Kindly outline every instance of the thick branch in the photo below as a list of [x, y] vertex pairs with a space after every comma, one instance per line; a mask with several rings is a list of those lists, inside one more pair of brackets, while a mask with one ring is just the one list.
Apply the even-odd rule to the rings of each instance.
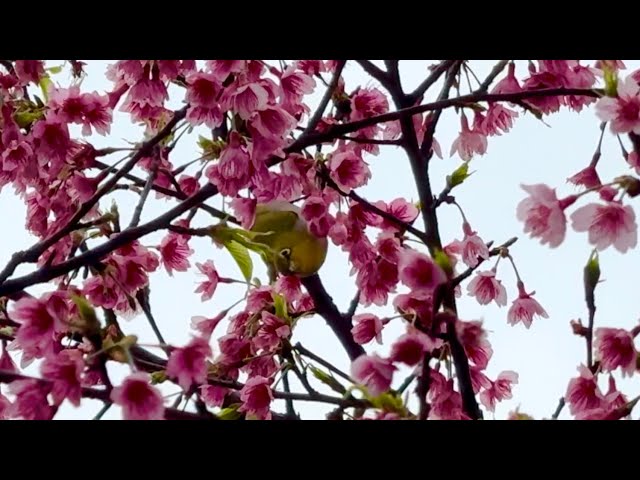
[[304, 278], [301, 281], [309, 294], [313, 298], [316, 312], [322, 316], [336, 335], [348, 354], [352, 361], [365, 353], [364, 348], [354, 341], [351, 331], [352, 325], [350, 319], [345, 318], [339, 311], [332, 299], [325, 289], [317, 274], [312, 276]]

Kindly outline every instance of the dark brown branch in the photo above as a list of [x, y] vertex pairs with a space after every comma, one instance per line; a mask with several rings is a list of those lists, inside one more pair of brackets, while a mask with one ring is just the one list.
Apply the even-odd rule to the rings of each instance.
[[[422, 216], [424, 221], [427, 246], [432, 256], [443, 248], [438, 227], [438, 221], [433, 203], [434, 201], [428, 171], [428, 157], [422, 153], [417, 139], [416, 132], [410, 117], [405, 116], [400, 119], [400, 124], [403, 136], [404, 148], [408, 156], [422, 208]], [[464, 410], [471, 419], [477, 419], [482, 418], [482, 413], [479, 407], [473, 390], [468, 359], [463, 347], [458, 338], [454, 322], [447, 322], [447, 329], [446, 334], [457, 377]], [[444, 293], [443, 306], [457, 315], [457, 310], [453, 288], [448, 287]], [[390, 91], [398, 108], [404, 106], [408, 100], [402, 91]], [[434, 104], [445, 104], [451, 100], [440, 100]], [[408, 107], [405, 111], [412, 110]]]
[[561, 397], [559, 400], [558, 406], [557, 407], [551, 418], [554, 420], [557, 420], [565, 405], [565, 398]]
[[361, 292], [362, 291], [358, 290], [351, 301], [348, 309], [345, 315], [349, 318], [352, 318], [355, 314], [356, 311], [359, 304]]
[[400, 146], [401, 142], [398, 140], [386, 140], [376, 139], [362, 138], [354, 137], [346, 135], [341, 135], [336, 138], [340, 139], [350, 141], [361, 144], [382, 145]]
[[421, 372], [416, 390], [416, 392], [419, 398], [419, 420], [426, 420], [428, 417], [430, 409], [429, 405], [427, 401], [427, 396], [430, 388], [431, 380], [430, 368], [429, 364], [431, 359], [431, 354], [428, 352], [424, 354]]
[[510, 60], [500, 60], [492, 69], [488, 76], [485, 79], [480, 86], [477, 91], [481, 93], [487, 92], [491, 84], [495, 79], [504, 69], [508, 64]]
[[314, 301], [315, 309], [318, 315], [322, 316], [336, 335], [348, 354], [352, 361], [365, 353], [364, 348], [354, 341], [351, 331], [352, 325], [351, 320], [346, 318], [340, 313], [332, 299], [325, 289], [318, 275], [316, 274], [300, 280]]
[[334, 72], [333, 77], [322, 98], [318, 107], [309, 121], [306, 128], [300, 137], [302, 138], [313, 132], [322, 118], [326, 109], [339, 82], [340, 77], [347, 61], [339, 61]]
[[142, 192], [141, 192], [139, 201], [134, 210], [131, 221], [129, 225], [129, 228], [135, 227], [139, 225], [142, 211], [147, 200], [149, 194], [154, 183], [158, 173], [159, 163], [159, 156], [155, 155], [151, 166], [151, 170]]
[[298, 353], [313, 360], [349, 382], [354, 383], [354, 380], [348, 375], [327, 361], [323, 359], [309, 350], [299, 343], [298, 343], [293, 347]]
[[456, 60], [444, 60], [434, 68], [426, 79], [409, 95], [411, 103], [412, 104], [419, 100], [434, 83], [438, 81], [442, 74], [448, 70]]
[[[526, 99], [550, 96], [564, 96], [568, 95], [583, 96], [598, 98], [603, 94], [601, 89], [555, 88], [544, 89], [501, 94], [473, 93], [457, 97], [410, 107], [348, 123], [334, 125], [326, 131], [321, 133], [311, 134], [300, 142], [294, 142], [290, 148], [297, 149], [335, 139], [339, 135], [355, 132], [367, 127], [411, 116], [428, 111], [438, 110], [480, 102], [513, 102]], [[271, 165], [279, 162], [272, 160]]]
[[387, 76], [385, 72], [370, 61], [368, 60], [358, 60], [357, 63], [370, 75], [377, 80], [384, 86], [387, 81], [388, 81]]

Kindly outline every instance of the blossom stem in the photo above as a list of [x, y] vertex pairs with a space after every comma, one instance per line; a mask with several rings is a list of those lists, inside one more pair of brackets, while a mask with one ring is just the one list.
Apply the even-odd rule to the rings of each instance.
[[518, 270], [512, 257], [510, 254], [508, 254], [506, 255], [510, 262], [514, 270], [518, 283], [523, 283], [518, 271]]
[[595, 167], [598, 163], [600, 159], [601, 155], [601, 148], [603, 140], [605, 130], [607, 123], [608, 122], [601, 122], [600, 127], [599, 127], [601, 132], [600, 135], [596, 150], [593, 155], [590, 165], [591, 167]]
[[142, 211], [146, 202], [152, 186], [156, 179], [160, 163], [159, 154], [154, 156], [151, 166], [151, 170], [142, 192], [141, 193], [139, 201], [134, 210], [131, 221], [129, 225], [129, 228], [135, 227], [139, 225]]

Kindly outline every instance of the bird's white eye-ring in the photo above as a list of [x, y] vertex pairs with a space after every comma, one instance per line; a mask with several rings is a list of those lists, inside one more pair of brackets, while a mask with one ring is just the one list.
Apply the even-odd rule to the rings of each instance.
[[280, 256], [285, 257], [283, 258], [289, 259], [291, 254], [291, 249], [289, 248], [284, 248], [279, 252]]

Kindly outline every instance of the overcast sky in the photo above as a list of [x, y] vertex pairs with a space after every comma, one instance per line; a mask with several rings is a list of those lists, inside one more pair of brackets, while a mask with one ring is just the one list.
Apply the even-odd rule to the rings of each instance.
[[[520, 383], [513, 388], [514, 399], [498, 404], [494, 418], [503, 418], [516, 407], [536, 418], [549, 417], [586, 356], [584, 339], [572, 335], [569, 320], [587, 318], [582, 281], [582, 269], [591, 251], [586, 234], [569, 230], [564, 244], [553, 250], [525, 236], [515, 216], [516, 205], [524, 196], [519, 183], [547, 183], [562, 197], [577, 190], [564, 180], [589, 164], [598, 139], [599, 123], [591, 107], [579, 113], [565, 111], [545, 119], [547, 125], [522, 112], [510, 134], [490, 138], [486, 155], [472, 159], [471, 168], [475, 173], [454, 193], [472, 226], [484, 240], [499, 244], [516, 235], [520, 240], [510, 249], [528, 291], [536, 291], [535, 297], [549, 313], [549, 319], [535, 319], [531, 328], [507, 325], [507, 309], [517, 294], [515, 277], [507, 262], [501, 262], [498, 275], [507, 289], [508, 307], [482, 306], [466, 294], [466, 282], [463, 286], [463, 297], [458, 300], [461, 320], [484, 320], [494, 352], [486, 373], [492, 380], [503, 370], [517, 371]], [[160, 328], [169, 342], [180, 347], [190, 339], [192, 315], [212, 316], [236, 302], [243, 294], [243, 287], [221, 285], [212, 300], [203, 303], [193, 292], [199, 280], [195, 263], [212, 259], [222, 275], [241, 278], [238, 268], [225, 251], [215, 248], [210, 241], [194, 237], [190, 245], [196, 252], [190, 259], [193, 270], [170, 277], [160, 268], [151, 278], [151, 304]], [[609, 248], [600, 255], [603, 282], [596, 289], [596, 325], [630, 329], [638, 323], [637, 282], [628, 282], [630, 265], [638, 265], [638, 250], [623, 255]], [[407, 158], [395, 147], [382, 147], [379, 156], [368, 156], [373, 179], [358, 192], [370, 201], [389, 200], [401, 196], [418, 201]], [[26, 207], [9, 186], [0, 193], [0, 206], [5, 214], [0, 262], [4, 266], [13, 252], [25, 248], [36, 240], [24, 230]], [[294, 339], [347, 371], [349, 367], [348, 358], [321, 317], [305, 318], [294, 331]], [[319, 275], [340, 309], [345, 311], [356, 290], [344, 252], [331, 244], [327, 260]], [[433, 158], [430, 169], [434, 193], [443, 189], [445, 177], [462, 163], [457, 156], [449, 157], [450, 145], [459, 132], [459, 119], [451, 109], [442, 116], [436, 132], [445, 159]], [[630, 171], [621, 155], [616, 138], [607, 132], [598, 169], [603, 183]], [[125, 141], [140, 142], [140, 129], [131, 124], [126, 114], [117, 113], [108, 138], [93, 134], [89, 139], [97, 147], [126, 145]], [[454, 206], [438, 209], [443, 243], [462, 238], [460, 215]], [[102, 93], [112, 87], [104, 75], [107, 61], [87, 61], [87, 76], [81, 89]], [[426, 76], [426, 66], [434, 61], [401, 61], [400, 66], [404, 90], [412, 90]], [[174, 167], [197, 157], [196, 132], [181, 141], [171, 157]], [[79, 409], [64, 403], [57, 418], [92, 418], [100, 408], [100, 402], [85, 400]], [[121, 322], [126, 332], [139, 334], [141, 342], [154, 343], [154, 338], [143, 315]], [[360, 85], [375, 85], [354, 62], [349, 62], [344, 73], [348, 92]], [[369, 345], [366, 350], [386, 354], [394, 339], [405, 329], [398, 319], [390, 323], [383, 332], [384, 346]], [[142, 222], [152, 219], [174, 205], [174, 201], [152, 198], [143, 211]], [[138, 197], [130, 192], [113, 194], [127, 223]], [[326, 407], [299, 403], [298, 408], [304, 418], [323, 418]], [[630, 399], [640, 393], [638, 382], [622, 381], [617, 374], [618, 386]], [[481, 79], [493, 65], [494, 61], [475, 61], [470, 64]], [[109, 369], [115, 385], [128, 373], [128, 366], [115, 365]], [[361, 309], [382, 315], [394, 315], [390, 301], [388, 307]], [[157, 245], [165, 233], [147, 236], [141, 241], [146, 245]], [[193, 226], [210, 225], [210, 216], [196, 215]], [[120, 419], [120, 410], [113, 406], [104, 418]], [[66, 86], [69, 80], [66, 71], [53, 79]], [[312, 106], [325, 90], [320, 83], [311, 101]], [[178, 108], [184, 96], [172, 95], [170, 104]], [[629, 72], [640, 67], [639, 61], [625, 61]], [[401, 370], [394, 379], [395, 387], [401, 383], [407, 370]], [[440, 88], [435, 84], [426, 100], [432, 100]], [[221, 198], [213, 198], [209, 203], [221, 208]], [[26, 274], [31, 268], [23, 266], [14, 275]], [[265, 272], [255, 258], [256, 275]], [[518, 62], [519, 79], [527, 63]], [[162, 388], [169, 394], [178, 390], [171, 385]], [[221, 324], [215, 332], [221, 335], [227, 324]], [[32, 288], [34, 294], [51, 288]], [[583, 197], [577, 207], [591, 200]], [[100, 205], [109, 207], [110, 199]], [[27, 372], [37, 374], [34, 366]], [[283, 412], [281, 403], [273, 404]], [[398, 294], [407, 290], [400, 285]], [[217, 343], [211, 343], [217, 354]]]

